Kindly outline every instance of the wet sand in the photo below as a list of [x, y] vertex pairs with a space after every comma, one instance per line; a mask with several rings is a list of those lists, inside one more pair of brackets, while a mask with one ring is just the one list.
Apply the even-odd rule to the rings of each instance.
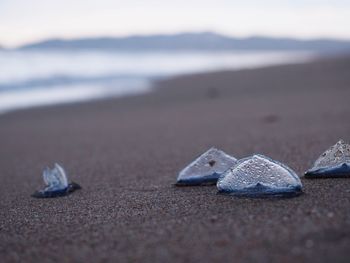
[[[301, 176], [318, 155], [340, 138], [350, 141], [350, 58], [341, 58], [300, 65], [279, 66], [260, 69], [183, 76], [157, 82], [157, 91], [146, 95], [71, 105], [32, 109], [0, 115], [0, 262], [350, 262], [350, 179], [303, 180], [304, 194], [292, 199], [249, 199], [218, 195], [215, 186], [195, 187], [173, 187], [178, 171], [210, 146], [215, 146], [239, 158], [256, 153], [261, 153], [286, 163]], [[64, 165], [71, 179], [82, 185], [83, 189], [69, 196], [55, 199], [34, 199], [29, 196], [43, 184], [41, 174], [43, 167], [56, 161]]]

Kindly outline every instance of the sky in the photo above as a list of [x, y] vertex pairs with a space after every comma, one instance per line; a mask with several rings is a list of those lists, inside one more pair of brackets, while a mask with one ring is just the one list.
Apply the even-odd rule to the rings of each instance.
[[245, 0], [239, 1], [231, 0], [109, 0], [0, 0], [0, 45], [12, 47], [49, 38], [72, 38], [102, 36], [123, 36], [137, 34], [147, 35], [148, 34], [188, 32], [213, 31], [231, 36], [244, 37], [255, 35], [260, 35], [276, 37], [292, 37], [306, 39], [326, 37], [327, 38], [350, 39], [350, 0]]

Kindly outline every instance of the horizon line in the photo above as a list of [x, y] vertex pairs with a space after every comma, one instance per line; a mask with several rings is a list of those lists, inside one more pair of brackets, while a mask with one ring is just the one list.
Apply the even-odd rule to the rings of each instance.
[[53, 40], [60, 41], [71, 41], [85, 39], [101, 39], [105, 38], [112, 39], [121, 39], [133, 37], [140, 37], [163, 36], [174, 36], [188, 34], [211, 34], [229, 38], [234, 39], [240, 39], [259, 38], [280, 39], [284, 39], [300, 41], [308, 41], [327, 40], [343, 42], [350, 42], [350, 37], [338, 37], [328, 36], [306, 37], [283, 35], [278, 36], [269, 34], [250, 34], [245, 36], [241, 36], [232, 34], [223, 33], [216, 31], [205, 30], [201, 31], [180, 31], [168, 33], [162, 32], [156, 33], [144, 33], [116, 34], [104, 34], [98, 35], [90, 34], [86, 35], [68, 36], [53, 36], [38, 38], [28, 41], [26, 41], [20, 44], [8, 45], [0, 43], [0, 49], [10, 50], [19, 49], [28, 45], [36, 44]]

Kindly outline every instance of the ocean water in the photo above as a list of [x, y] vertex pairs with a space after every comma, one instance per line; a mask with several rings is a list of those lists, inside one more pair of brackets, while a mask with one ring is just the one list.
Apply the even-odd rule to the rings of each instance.
[[129, 52], [61, 51], [0, 51], [0, 113], [29, 107], [97, 99], [111, 96], [118, 97], [144, 93], [152, 91], [152, 80], [182, 74], [229, 69], [234, 70], [309, 61], [314, 58], [315, 54], [308, 52], [266, 52], [261, 51], [237, 52], [150, 52]]

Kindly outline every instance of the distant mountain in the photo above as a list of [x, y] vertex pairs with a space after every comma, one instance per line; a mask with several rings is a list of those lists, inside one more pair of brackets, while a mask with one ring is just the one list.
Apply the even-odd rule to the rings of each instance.
[[18, 48], [24, 50], [40, 49], [51, 50], [85, 50], [87, 49], [115, 51], [129, 51], [174, 50], [211, 50], [215, 51], [224, 50], [309, 50], [323, 52], [335, 52], [350, 51], [350, 41], [345, 41], [328, 39], [300, 40], [288, 38], [255, 37], [241, 38], [234, 38], [210, 32], [202, 33], [186, 33], [170, 35], [158, 35], [140, 36], [118, 37], [88, 38], [75, 39], [71, 40], [53, 39], [26, 45]]

